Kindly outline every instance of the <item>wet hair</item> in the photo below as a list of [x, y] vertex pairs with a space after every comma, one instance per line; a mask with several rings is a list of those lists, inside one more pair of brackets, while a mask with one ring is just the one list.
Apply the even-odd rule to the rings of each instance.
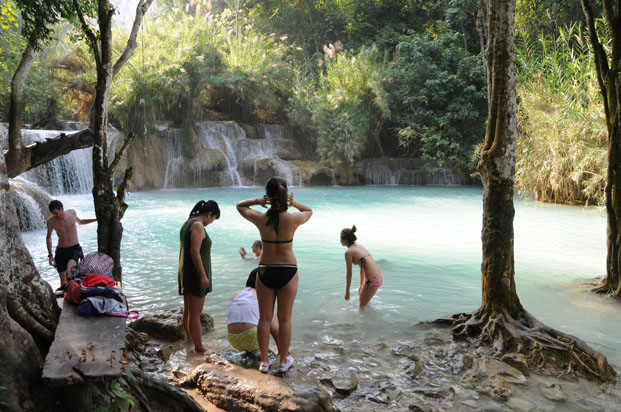
[[54, 210], [59, 210], [63, 208], [63, 205], [61, 201], [57, 200], [52, 200], [49, 204], [49, 211], [51, 212]]
[[355, 225], [353, 225], [352, 228], [346, 228], [342, 229], [340, 236], [340, 238], [344, 240], [350, 245], [352, 245], [357, 239], [356, 235], [353, 233], [355, 233], [357, 229]]
[[256, 277], [259, 269], [258, 268], [254, 268], [250, 273], [246, 283], [246, 287], [256, 288]]
[[261, 240], [257, 240], [253, 242], [252, 246], [254, 247], [255, 245], [261, 249], [262, 251], [263, 245]]
[[197, 202], [190, 213], [188, 218], [193, 218], [198, 216], [202, 214], [213, 213], [218, 220], [220, 216], [220, 210], [217, 203], [212, 200], [206, 201], [202, 200]]
[[286, 181], [278, 177], [271, 177], [266, 184], [266, 193], [270, 201], [270, 207], [266, 213], [268, 218], [266, 226], [273, 224], [275, 233], [278, 233], [279, 219], [279, 213], [287, 211], [288, 207], [288, 193]]

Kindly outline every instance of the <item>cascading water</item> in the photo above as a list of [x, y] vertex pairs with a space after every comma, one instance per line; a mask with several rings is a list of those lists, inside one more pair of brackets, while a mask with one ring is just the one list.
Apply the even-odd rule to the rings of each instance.
[[168, 160], [165, 173], [163, 189], [170, 189], [179, 187], [184, 170], [184, 162], [181, 154], [181, 150], [179, 138], [179, 129], [167, 129], [164, 133], [165, 146], [168, 156]]
[[204, 148], [211, 149], [215, 149], [222, 153], [226, 161], [228, 177], [230, 178], [230, 185], [239, 187], [242, 186], [242, 180], [238, 170], [238, 157], [236, 152], [237, 142], [241, 139], [246, 139], [245, 131], [235, 122], [223, 122], [209, 121], [207, 122], [201, 122], [197, 123], [198, 133]]
[[[61, 194], [67, 194], [86, 193], [92, 191], [92, 148], [87, 148], [73, 151], [66, 155], [60, 156], [45, 164], [30, 170], [19, 176], [21, 178], [37, 185], [54, 195]], [[54, 130], [22, 130], [22, 137], [26, 145], [39, 141], [44, 141], [48, 138], [53, 138], [65, 132]]]
[[46, 228], [46, 217], [50, 214], [47, 213], [49, 202], [53, 199], [49, 194], [36, 185], [32, 184], [20, 179], [9, 179], [11, 190], [11, 195], [13, 203], [17, 213], [20, 224], [21, 231], [32, 231]]

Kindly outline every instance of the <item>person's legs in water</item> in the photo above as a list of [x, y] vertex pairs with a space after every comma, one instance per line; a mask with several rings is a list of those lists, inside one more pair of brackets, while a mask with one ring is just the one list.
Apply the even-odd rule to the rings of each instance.
[[285, 364], [288, 360], [289, 349], [291, 340], [292, 326], [291, 320], [294, 301], [297, 294], [299, 277], [297, 273], [283, 288], [277, 290], [276, 293], [278, 304], [278, 313], [277, 313], [279, 324], [278, 343], [280, 360], [281, 364]]
[[358, 301], [359, 309], [367, 305], [378, 290], [378, 286], [375, 286], [367, 281], [366, 283], [362, 285], [359, 295], [359, 303]]
[[195, 348], [195, 352], [200, 354], [206, 352], [206, 349], [202, 346], [200, 316], [203, 309], [205, 298], [204, 296], [200, 297], [195, 296], [188, 292], [183, 295], [187, 297], [189, 310], [188, 317], [189, 315], [188, 326], [190, 336]]
[[257, 276], [256, 281], [256, 287], [259, 310], [259, 322], [257, 326], [257, 335], [261, 359], [260, 371], [266, 373], [269, 368], [269, 358], [268, 354], [269, 346], [269, 340], [272, 321], [274, 310], [274, 306], [276, 294], [275, 290], [267, 287], [261, 281], [260, 276]]
[[184, 301], [183, 310], [182, 322], [185, 334], [187, 339], [187, 343], [192, 344], [192, 339], [190, 333], [189, 325], [190, 315], [189, 317], [190, 306], [188, 296], [187, 298], [188, 293], [184, 293], [183, 297]]

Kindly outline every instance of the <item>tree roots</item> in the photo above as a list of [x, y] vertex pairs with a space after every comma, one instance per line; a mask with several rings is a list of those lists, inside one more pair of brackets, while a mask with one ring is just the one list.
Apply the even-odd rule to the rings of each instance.
[[621, 285], [615, 288], [614, 285], [611, 285], [607, 278], [603, 277], [595, 282], [591, 291], [595, 293], [605, 294], [619, 298], [621, 298]]
[[586, 343], [575, 337], [558, 331], [543, 324], [522, 308], [514, 318], [505, 310], [486, 310], [481, 308], [475, 312], [452, 315], [452, 333], [455, 340], [468, 340], [476, 345], [491, 346], [494, 356], [500, 356], [506, 353], [520, 353], [526, 356], [529, 367], [562, 370], [562, 374], [574, 374], [604, 381], [614, 380], [616, 373], [603, 355], [589, 347]]

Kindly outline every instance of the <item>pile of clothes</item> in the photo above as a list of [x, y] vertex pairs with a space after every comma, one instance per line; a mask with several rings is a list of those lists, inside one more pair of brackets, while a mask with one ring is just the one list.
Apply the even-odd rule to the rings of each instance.
[[95, 252], [86, 256], [79, 264], [76, 272], [72, 273], [66, 285], [65, 301], [75, 304], [79, 313], [85, 315], [105, 315], [123, 317], [138, 318], [138, 312], [128, 310], [126, 298], [120, 290], [112, 276], [112, 271], [114, 264], [112, 258], [102, 253]]

